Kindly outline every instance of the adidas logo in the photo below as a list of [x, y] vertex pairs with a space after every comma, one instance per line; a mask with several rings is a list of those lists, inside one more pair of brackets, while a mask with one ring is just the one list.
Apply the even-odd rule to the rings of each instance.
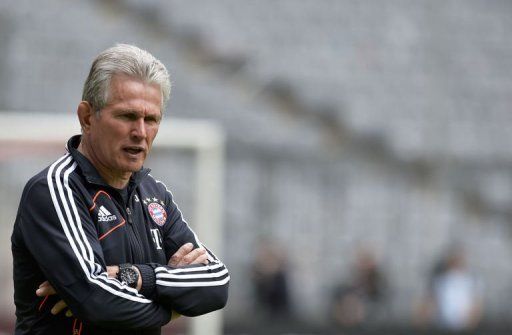
[[98, 221], [101, 222], [107, 222], [117, 220], [117, 216], [109, 212], [104, 206], [100, 206], [98, 214]]

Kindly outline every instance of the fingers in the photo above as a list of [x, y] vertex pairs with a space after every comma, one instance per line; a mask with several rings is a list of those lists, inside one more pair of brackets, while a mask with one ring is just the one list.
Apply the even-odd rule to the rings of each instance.
[[60, 312], [67, 307], [67, 304], [62, 300], [60, 300], [52, 307], [51, 312], [54, 315], [58, 314]]
[[198, 248], [193, 250], [183, 258], [184, 265], [193, 264], [198, 264], [205, 263], [207, 259], [206, 249], [202, 248]]
[[[40, 297], [57, 294], [56, 293], [56, 292], [49, 282], [45, 281], [46, 282], [41, 283], [36, 291], [36, 295]], [[68, 306], [67, 305], [63, 300], [60, 300], [52, 307], [51, 312], [54, 316], [55, 315], [59, 313]], [[68, 318], [69, 317], [73, 316], [72, 311], [68, 309], [65, 314]]]
[[172, 255], [168, 263], [168, 265], [175, 267], [181, 266], [184, 257], [190, 253], [194, 247], [192, 243], [187, 243], [182, 246], [179, 249], [176, 253]]
[[40, 297], [44, 297], [43, 296], [56, 294], [56, 292], [49, 282], [47, 281], [46, 281], [42, 283], [36, 291], [36, 295]]
[[116, 266], [107, 266], [107, 273], [109, 278], [116, 278], [119, 271], [119, 266], [115, 265]]
[[208, 264], [208, 255], [205, 250], [203, 254], [198, 257], [192, 264]]
[[193, 243], [186, 243], [173, 255], [169, 261], [168, 265], [175, 267], [179, 267], [192, 264], [207, 264], [207, 260], [208, 256], [206, 251], [203, 247], [193, 249]]

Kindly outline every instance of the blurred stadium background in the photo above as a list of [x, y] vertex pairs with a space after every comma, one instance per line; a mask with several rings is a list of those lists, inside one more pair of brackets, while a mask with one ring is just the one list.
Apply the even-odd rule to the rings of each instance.
[[[512, 131], [512, 2], [506, 0], [362, 1], [335, 0], [183, 1], [169, 0], [43, 1], [0, 0], [0, 112], [74, 114], [90, 64], [97, 53], [117, 42], [131, 43], [146, 49], [162, 60], [172, 73], [173, 90], [167, 118], [211, 120], [220, 126], [226, 134], [224, 196], [223, 257], [232, 274], [229, 304], [224, 313], [225, 333], [263, 334], [274, 333], [334, 333], [339, 329], [364, 334], [386, 328], [389, 334], [462, 329], [484, 332], [510, 329], [512, 321]], [[38, 153], [42, 148], [13, 149], [0, 143], [1, 297], [0, 331], [12, 331], [13, 315], [9, 238], [23, 184], [28, 176], [45, 167], [61, 150], [44, 152], [44, 160]], [[464, 297], [475, 296], [476, 316], [467, 328], [450, 328], [432, 307], [440, 293], [438, 263], [446, 251], [455, 245], [463, 250], [468, 275], [476, 283], [460, 294]], [[174, 153], [165, 174], [160, 176], [172, 189], [179, 204], [193, 226], [193, 194], [190, 152]], [[368, 280], [378, 288], [369, 293], [358, 281], [357, 271], [373, 267], [377, 269]], [[168, 333], [179, 333], [187, 326], [179, 324]], [[454, 300], [456, 304], [471, 303], [463, 298]], [[455, 306], [452, 312], [466, 308]]]

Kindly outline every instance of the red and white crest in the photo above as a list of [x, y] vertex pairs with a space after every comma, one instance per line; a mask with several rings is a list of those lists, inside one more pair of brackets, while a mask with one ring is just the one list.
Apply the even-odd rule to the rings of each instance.
[[153, 220], [157, 225], [162, 226], [165, 224], [167, 218], [167, 214], [163, 206], [157, 203], [153, 202], [148, 205], [148, 210], [150, 215]]

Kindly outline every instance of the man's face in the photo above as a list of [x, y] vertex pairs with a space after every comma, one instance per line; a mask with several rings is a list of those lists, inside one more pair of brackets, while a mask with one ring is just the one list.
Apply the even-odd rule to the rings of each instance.
[[113, 175], [126, 175], [141, 169], [146, 157], [150, 150], [154, 139], [158, 131], [161, 115], [161, 91], [159, 86], [155, 84], [148, 84], [140, 80], [124, 75], [114, 75], [111, 79], [107, 105], [100, 111], [99, 115], [92, 116], [90, 130], [87, 135], [93, 152], [93, 161], [104, 169], [109, 169]]

